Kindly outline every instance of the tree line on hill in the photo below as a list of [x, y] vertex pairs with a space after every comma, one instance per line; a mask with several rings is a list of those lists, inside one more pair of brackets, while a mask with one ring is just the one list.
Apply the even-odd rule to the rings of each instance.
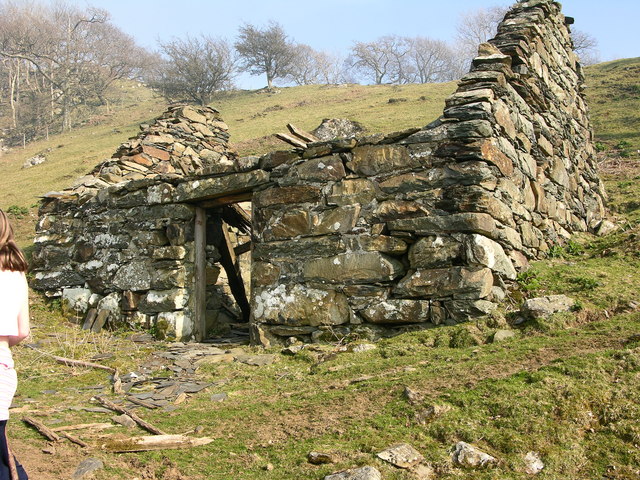
[[[234, 82], [239, 74], [266, 75], [267, 88], [273, 88], [275, 82], [292, 85], [355, 83], [396, 84], [444, 82], [460, 78], [467, 70], [478, 45], [493, 36], [507, 9], [502, 7], [493, 7], [470, 12], [459, 19], [457, 40], [453, 44], [432, 38], [385, 35], [368, 42], [355, 41], [345, 56], [320, 51], [291, 39], [277, 22], [271, 22], [263, 27], [247, 24], [240, 26], [234, 42], [205, 35], [176, 38], [158, 44], [158, 51], [150, 52], [138, 46], [132, 38], [110, 22], [108, 11], [91, 7], [83, 9], [61, 2], [50, 4], [24, 3], [1, 0], [0, 6], [0, 112], [5, 142], [11, 143], [69, 129], [81, 122], [99, 106], [108, 106], [114, 84], [121, 79], [136, 79], [143, 82], [171, 101], [184, 101], [205, 105], [212, 101], [216, 93], [234, 88]], [[596, 42], [590, 35], [575, 31], [573, 43], [586, 60], [595, 50]]]

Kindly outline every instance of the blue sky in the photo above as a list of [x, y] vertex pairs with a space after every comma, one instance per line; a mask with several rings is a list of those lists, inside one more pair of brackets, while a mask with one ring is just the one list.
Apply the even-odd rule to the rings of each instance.
[[[103, 8], [110, 12], [112, 22], [136, 39], [140, 45], [152, 49], [156, 48], [157, 40], [168, 40], [174, 37], [205, 34], [234, 40], [239, 26], [245, 23], [263, 26], [270, 20], [276, 20], [294, 40], [331, 53], [346, 53], [354, 41], [368, 41], [387, 34], [413, 36], [420, 35], [446, 41], [453, 40], [457, 21], [463, 13], [494, 5], [509, 6], [513, 1], [494, 0], [319, 0], [312, 2], [304, 0], [102, 0], [70, 0], [81, 8], [91, 5]], [[638, 22], [640, 18], [640, 0], [566, 0], [562, 1], [563, 13], [576, 19], [574, 27], [590, 34], [598, 40], [600, 56], [602, 61], [640, 56], [640, 40]], [[264, 79], [244, 77], [237, 82], [241, 88], [258, 88], [264, 85]]]

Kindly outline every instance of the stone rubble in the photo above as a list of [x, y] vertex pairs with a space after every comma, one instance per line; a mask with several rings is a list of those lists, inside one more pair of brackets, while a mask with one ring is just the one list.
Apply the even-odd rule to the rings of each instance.
[[488, 467], [497, 463], [497, 459], [494, 457], [465, 442], [458, 442], [453, 448], [451, 456], [453, 462], [457, 465], [466, 468], [470, 468], [472, 469]]
[[23, 164], [21, 168], [24, 169], [30, 168], [41, 164], [47, 161], [47, 159], [45, 155], [41, 154], [38, 154], [26, 160]]
[[399, 468], [407, 469], [411, 468], [424, 461], [424, 457], [413, 447], [408, 444], [404, 443], [394, 445], [378, 453], [377, 457]]
[[320, 452], [312, 451], [307, 455], [307, 459], [309, 463], [316, 465], [335, 463], [336, 459], [335, 456], [329, 453]]
[[544, 462], [540, 458], [537, 452], [530, 451], [526, 454], [524, 458], [525, 468], [525, 473], [532, 475], [538, 474], [540, 472], [544, 469]]
[[341, 118], [334, 118], [330, 119], [323, 119], [320, 125], [310, 132], [319, 139], [325, 141], [332, 140], [336, 138], [351, 138], [360, 136], [366, 132], [366, 128], [357, 121]]
[[93, 478], [94, 472], [104, 469], [104, 465], [102, 460], [94, 457], [90, 457], [82, 461], [78, 466], [72, 476], [72, 480], [80, 480], [89, 478]]
[[556, 313], [569, 311], [575, 306], [575, 301], [566, 295], [551, 295], [549, 296], [527, 299], [524, 303], [521, 311], [525, 317], [533, 319], [538, 318], [547, 318]]
[[435, 404], [431, 405], [428, 405], [422, 408], [415, 413], [414, 418], [416, 422], [421, 425], [427, 425], [434, 420], [450, 411], [451, 411], [451, 407], [447, 405], [440, 405]]
[[[177, 342], [168, 346], [167, 351], [157, 351], [136, 371], [121, 376], [124, 399], [131, 406], [143, 406], [147, 408], [161, 408], [167, 411], [175, 410], [179, 404], [185, 401], [188, 397], [210, 389], [223, 387], [229, 380], [221, 379], [213, 382], [201, 380], [197, 373], [201, 365], [222, 361], [226, 363], [237, 362], [252, 366], [263, 366], [272, 364], [276, 359], [276, 355], [264, 354], [249, 354], [242, 348], [223, 349], [211, 344], [185, 344]], [[211, 394], [211, 402], [223, 402], [229, 397], [225, 391]], [[116, 422], [126, 424], [127, 420], [121, 416]], [[169, 377], [157, 372], [170, 371]]]

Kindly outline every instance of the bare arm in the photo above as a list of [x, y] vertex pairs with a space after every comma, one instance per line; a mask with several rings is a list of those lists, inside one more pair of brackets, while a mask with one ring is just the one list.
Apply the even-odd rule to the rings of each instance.
[[18, 335], [9, 337], [9, 345], [12, 346], [17, 344], [26, 338], [27, 338], [30, 332], [29, 311], [28, 292], [28, 288], [25, 278], [24, 287], [24, 300], [21, 307], [17, 320], [18, 326]]

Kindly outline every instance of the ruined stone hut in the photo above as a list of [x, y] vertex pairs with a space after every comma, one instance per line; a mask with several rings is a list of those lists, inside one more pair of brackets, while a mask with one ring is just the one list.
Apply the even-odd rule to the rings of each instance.
[[[71, 188], [44, 196], [35, 244], [33, 286], [53, 297], [61, 297], [69, 310], [88, 325], [122, 321], [139, 324], [182, 340], [203, 340], [224, 321], [250, 320], [253, 341], [265, 345], [292, 336], [306, 341], [330, 339], [353, 332], [369, 336], [464, 321], [491, 312], [503, 299], [517, 271], [575, 232], [597, 229], [604, 215], [604, 189], [597, 175], [591, 127], [583, 93], [584, 80], [559, 3], [547, 0], [532, 0], [515, 4], [498, 28], [498, 36], [481, 46], [470, 71], [448, 99], [442, 116], [426, 127], [358, 138], [341, 138], [257, 157], [238, 158], [227, 146], [228, 128], [213, 108], [177, 107], [168, 111]], [[241, 256], [250, 256], [250, 281], [237, 275]]]

